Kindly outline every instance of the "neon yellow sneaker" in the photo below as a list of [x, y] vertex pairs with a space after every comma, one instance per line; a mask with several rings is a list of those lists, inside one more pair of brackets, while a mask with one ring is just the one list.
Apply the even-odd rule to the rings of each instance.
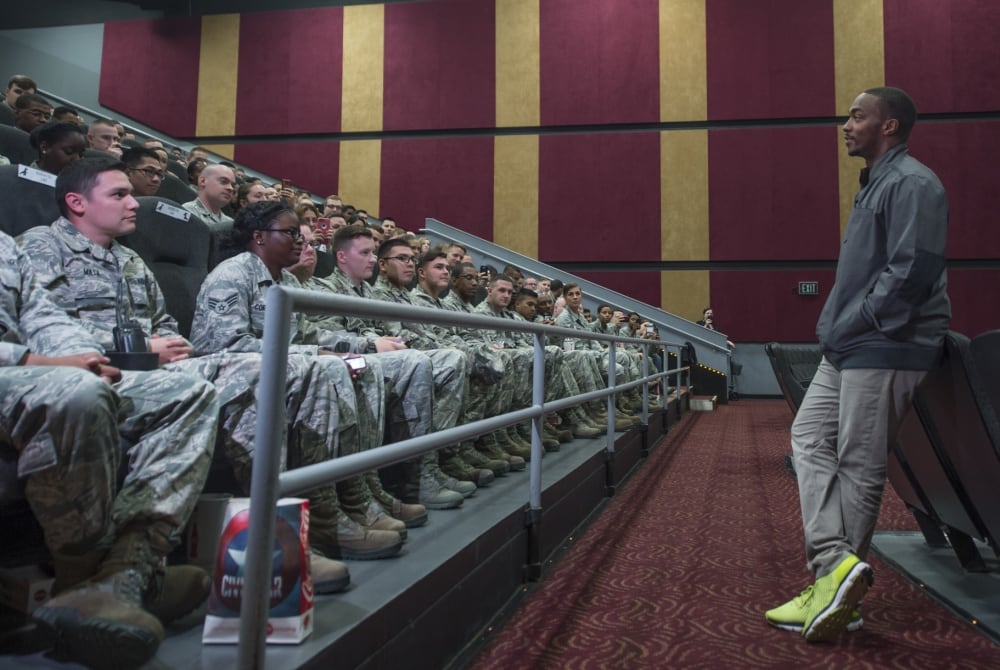
[[[801, 633], [813, 595], [814, 585], [809, 585], [802, 593], [780, 606], [765, 612], [765, 617], [769, 625], [780, 629]], [[853, 610], [846, 628], [849, 633], [861, 629], [864, 623], [860, 611], [860, 606]]]
[[810, 642], [834, 641], [845, 631], [854, 610], [873, 582], [872, 568], [852, 553], [837, 565], [832, 572], [815, 581], [802, 631], [803, 637]]

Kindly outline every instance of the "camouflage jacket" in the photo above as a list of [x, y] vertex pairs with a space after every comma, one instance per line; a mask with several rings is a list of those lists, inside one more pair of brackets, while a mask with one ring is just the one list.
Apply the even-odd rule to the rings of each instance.
[[[301, 285], [291, 272], [282, 269], [279, 281], [275, 281], [261, 259], [253, 253], [243, 252], [219, 264], [206, 278], [199, 292], [192, 328], [192, 344], [200, 353], [211, 353], [220, 351], [261, 353], [263, 347], [265, 300], [267, 289], [276, 284], [301, 289]], [[292, 312], [290, 319], [290, 353], [315, 354], [320, 346], [338, 351], [350, 351], [351, 339], [346, 333], [318, 327], [306, 319], [302, 313]]]
[[47, 356], [65, 356], [104, 350], [93, 335], [68, 316], [52, 299], [49, 293], [40, 286], [26, 255], [8, 235], [0, 233], [0, 304], [0, 366], [12, 366], [21, 364], [29, 352]]
[[56, 302], [72, 317], [90, 331], [105, 348], [114, 349], [113, 331], [119, 315], [137, 320], [146, 334], [167, 337], [179, 336], [177, 322], [167, 313], [164, 298], [152, 272], [135, 252], [115, 241], [106, 249], [94, 243], [65, 218], [61, 217], [51, 225], [32, 228], [21, 236], [20, 243], [30, 260], [42, 285], [51, 292]]

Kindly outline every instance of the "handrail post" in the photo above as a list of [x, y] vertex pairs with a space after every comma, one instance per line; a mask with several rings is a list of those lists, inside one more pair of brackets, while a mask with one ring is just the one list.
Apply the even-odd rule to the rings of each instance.
[[257, 404], [257, 414], [251, 487], [250, 517], [243, 585], [238, 648], [238, 667], [242, 670], [257, 670], [265, 667], [266, 639], [272, 565], [271, 554], [275, 536], [275, 512], [277, 502], [281, 447], [286, 429], [284, 394], [290, 334], [292, 298], [278, 286], [272, 286], [267, 292], [261, 373]]
[[527, 578], [531, 581], [540, 580], [542, 563], [541, 552], [541, 494], [542, 484], [541, 480], [543, 449], [542, 441], [543, 423], [546, 419], [544, 411], [544, 384], [545, 362], [544, 333], [534, 333], [533, 338], [534, 347], [532, 387], [532, 403], [534, 408], [542, 410], [531, 420], [531, 451], [529, 487], [529, 504], [527, 524], [528, 528], [528, 551]]
[[[615, 439], [614, 422], [615, 424], [616, 394], [612, 393], [607, 396], [607, 408], [608, 428], [606, 440], [606, 447], [608, 454], [609, 462], [613, 458]], [[610, 341], [608, 351], [608, 385], [610, 389], [616, 386], [617, 348], [618, 343]]]

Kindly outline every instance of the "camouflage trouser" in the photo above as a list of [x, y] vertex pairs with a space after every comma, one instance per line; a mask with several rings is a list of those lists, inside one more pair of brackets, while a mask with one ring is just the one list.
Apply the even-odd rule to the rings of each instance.
[[[287, 362], [285, 392], [286, 419], [290, 430], [282, 438], [280, 463], [282, 470], [304, 464], [319, 462], [337, 456], [341, 440], [350, 443], [352, 449], [357, 449], [358, 413], [353, 386], [348, 370], [342, 361], [331, 358], [328, 364], [322, 357], [290, 355]], [[260, 386], [261, 355], [250, 353], [217, 353], [168, 364], [165, 369], [199, 376], [214, 383], [220, 400], [220, 436], [224, 452], [245, 492], [249, 492], [256, 431], [258, 390]]]
[[[121, 448], [117, 429], [118, 397], [111, 386], [90, 372], [73, 368], [41, 367], [5, 367], [0, 370], [0, 444], [5, 452], [12, 447], [17, 455], [17, 477], [25, 480], [25, 495], [44, 532], [46, 543], [52, 552], [70, 555], [81, 554], [110, 543], [113, 531], [111, 520], [118, 464]], [[4, 481], [6, 487], [14, 482]]]
[[509, 406], [511, 392], [509, 378], [512, 373], [510, 369], [510, 356], [502, 350], [496, 350], [484, 345], [471, 345], [464, 349], [469, 370], [469, 388], [461, 423], [470, 423], [505, 412]]
[[430, 359], [422, 352], [414, 350], [401, 350], [367, 355], [366, 362], [378, 361], [383, 375], [387, 425], [386, 443], [426, 434], [432, 431], [432, 411], [434, 396], [434, 375]]
[[113, 505], [112, 516], [117, 531], [140, 528], [146, 530], [153, 548], [167, 553], [179, 540], [180, 533], [203, 489], [212, 458], [218, 425], [219, 405], [214, 387], [208, 382], [193, 376], [157, 370], [148, 372], [124, 372], [115, 387], [121, 399], [119, 414], [119, 434], [134, 446], [126, 450], [128, 472]]
[[[516, 372], [515, 384], [510, 405], [510, 409], [518, 409], [530, 406], [532, 399], [532, 388], [534, 348], [521, 347], [512, 349], [507, 349], [503, 351], [511, 356], [512, 368]], [[566, 367], [563, 349], [554, 345], [545, 345], [545, 366], [545, 400], [550, 401], [566, 397], [568, 380], [572, 380], [572, 374]]]
[[601, 371], [596, 358], [588, 351], [574, 351], [564, 352], [565, 361], [581, 393], [587, 393], [595, 391], [603, 387]]
[[468, 392], [468, 366], [465, 354], [457, 349], [433, 349], [423, 351], [431, 360], [434, 384], [433, 430], [438, 431], [456, 426], [463, 410]]

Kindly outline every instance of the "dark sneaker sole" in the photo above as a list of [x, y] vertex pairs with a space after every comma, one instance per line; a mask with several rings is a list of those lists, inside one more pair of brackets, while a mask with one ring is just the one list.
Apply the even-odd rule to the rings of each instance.
[[[802, 623], [781, 623], [770, 620], [767, 620], [768, 624], [777, 629], [793, 632], [801, 634], [802, 630]], [[859, 630], [863, 627], [864, 621], [860, 616], [859, 618], [850, 620], [846, 626], [845, 630], [848, 632], [855, 632]]]
[[802, 635], [809, 642], [831, 642], [837, 640], [846, 630], [855, 609], [873, 582], [873, 574], [870, 566], [863, 561], [854, 566], [841, 585], [831, 603], [813, 619], [808, 629], [804, 629]]
[[460, 499], [462, 500], [437, 503], [432, 501], [424, 500], [419, 500], [419, 504], [423, 505], [425, 508], [433, 510], [441, 510], [456, 509], [462, 506], [465, 498]]
[[429, 517], [425, 512], [424, 514], [408, 519], [401, 519], [398, 517], [393, 517], [404, 522], [405, 528], [412, 528], [419, 527], [425, 525], [428, 521]]
[[35, 611], [33, 616], [40, 626], [51, 634], [53, 654], [56, 658], [82, 664], [95, 670], [121, 670], [138, 668], [154, 657], [159, 644], [156, 634], [146, 628], [97, 618], [80, 618], [78, 610], [70, 608], [42, 607]]
[[331, 558], [342, 560], [376, 560], [390, 558], [397, 555], [402, 550], [403, 542], [378, 549], [371, 549], [363, 550], [344, 547], [332, 548], [321, 547], [320, 550], [323, 554]]

